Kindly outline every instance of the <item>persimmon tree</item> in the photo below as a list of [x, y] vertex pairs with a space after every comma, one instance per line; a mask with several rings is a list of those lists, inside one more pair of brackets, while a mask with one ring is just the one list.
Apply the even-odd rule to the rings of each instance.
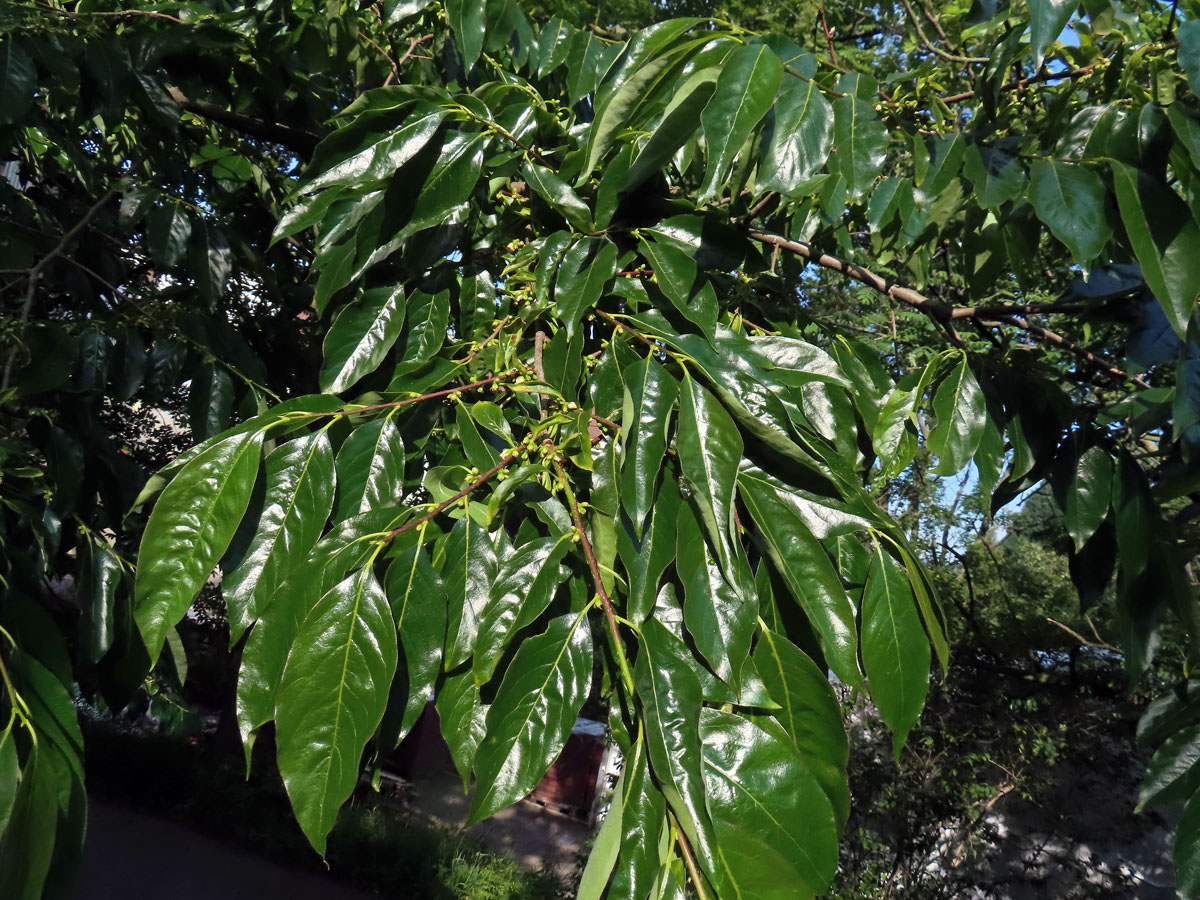
[[[555, 760], [588, 694], [602, 693], [625, 765], [580, 886], [580, 897], [815, 896], [830, 884], [849, 803], [846, 736], [829, 676], [873, 699], [899, 753], [948, 650], [944, 614], [923, 560], [888, 510], [888, 487], [920, 453], [935, 457], [934, 475], [977, 478], [999, 506], [1049, 479], [1074, 543], [1072, 571], [1085, 605], [1116, 579], [1130, 677], [1149, 666], [1162, 627], [1195, 634], [1192, 519], [1200, 398], [1193, 320], [1199, 292], [1200, 32], [1190, 7], [1037, 1], [880, 12], [895, 29], [845, 42], [821, 7], [820, 39], [807, 46], [710, 18], [675, 18], [627, 34], [526, 17], [513, 1], [451, 0], [315, 10], [304, 5], [36, 6], [14, 12], [2, 51], [5, 145], [18, 167], [4, 197], [5, 237], [23, 249], [0, 299], [12, 307], [3, 379], [15, 427], [3, 496], [15, 541], [6, 540], [3, 650], [8, 726], [0, 738], [0, 886], [32, 898], [80, 840], [84, 798], [71, 686], [82, 677], [117, 695], [157, 657], [216, 568], [241, 656], [236, 716], [247, 755], [262, 726], [274, 721], [278, 764], [300, 825], [318, 852], [364, 770], [399, 743], [432, 696], [477, 822], [528, 794]], [[196, 445], [162, 467], [135, 498], [118, 472], [72, 483], [75, 436], [45, 409], [154, 397], [147, 371], [169, 385], [187, 377]], [[1199, 779], [1200, 703], [1186, 684], [1151, 707], [1143, 736], [1158, 744], [1143, 801], [1189, 800]], [[79, 639], [57, 646], [29, 580], [75, 567], [84, 614]], [[1182, 817], [1175, 861], [1182, 892], [1200, 892], [1200, 799]], [[257, 315], [303, 333], [292, 350], [254, 332]], [[822, 301], [835, 292], [853, 313], [830, 321]], [[195, 48], [208, 46], [230, 69], [205, 70]], [[321, 340], [311, 373], [302, 367], [304, 336]], [[122, 555], [120, 530], [141, 543], [135, 560]], [[102, 79], [79, 94], [79, 72]], [[105, 249], [97, 224], [116, 223]]]

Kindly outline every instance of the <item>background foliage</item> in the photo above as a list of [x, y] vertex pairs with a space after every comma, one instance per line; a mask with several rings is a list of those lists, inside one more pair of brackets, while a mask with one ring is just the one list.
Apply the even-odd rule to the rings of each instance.
[[[975, 548], [957, 518], [939, 526], [919, 513], [930, 482], [980, 495], [974, 527], [985, 539], [996, 511], [1043, 482], [1063, 516], [1071, 577], [1084, 608], [1106, 601], [1130, 679], [1142, 678], [1166, 636], [1185, 677], [1194, 632], [1195, 446], [1200, 427], [1194, 335], [1200, 36], [1189, 5], [1035, 3], [729, 10], [726, 18], [656, 18], [693, 9], [538, 10], [528, 18], [512, 1], [443, 4], [4, 4], [0, 9], [3, 285], [3, 667], [9, 720], [0, 740], [0, 894], [30, 898], [67, 883], [86, 817], [74, 692], [118, 710], [142, 692], [150, 665], [183, 667], [176, 627], [217, 566], [241, 667], [232, 718], [248, 751], [262, 726], [275, 722], [279, 768], [301, 827], [318, 852], [363, 767], [410, 729], [431, 690], [478, 820], [525, 795], [553, 761], [588, 694], [602, 694], [627, 765], [581, 885], [581, 896], [812, 896], [830, 887], [848, 807], [846, 738], [827, 672], [871, 697], [899, 750], [921, 714], [932, 666], [950, 660], [939, 566], [955, 554], [965, 580]], [[1184, 680], [1150, 708], [1140, 737], [1154, 747], [1143, 803], [1189, 801], [1198, 785], [1196, 701]], [[1197, 803], [1182, 817], [1175, 861], [1181, 891], [1197, 892]], [[185, 425], [199, 445], [176, 456], [169, 444]]]

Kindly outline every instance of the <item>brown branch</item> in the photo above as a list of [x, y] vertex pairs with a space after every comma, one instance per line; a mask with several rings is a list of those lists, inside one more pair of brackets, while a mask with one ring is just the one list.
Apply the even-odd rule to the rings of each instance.
[[519, 458], [519, 453], [503, 456], [501, 461], [480, 476], [468, 486], [436, 506], [426, 515], [388, 533], [385, 540], [389, 541], [407, 531], [425, 524], [454, 504], [488, 482], [492, 478]]
[[[1094, 63], [1077, 69], [1060, 72], [1043, 72], [1037, 75], [1011, 82], [1000, 87], [1000, 92], [1007, 92], [1020, 90], [1030, 85], [1068, 79], [1076, 79], [1089, 74], [1096, 69], [1099, 63]], [[958, 94], [941, 97], [941, 101], [945, 103], [952, 103], [973, 98], [976, 92], [972, 90]]]
[[372, 47], [384, 58], [391, 68], [392, 71], [384, 85], [385, 86], [390, 83], [393, 77], [399, 79], [399, 66], [396, 60], [391, 57], [385, 49], [367, 35], [359, 31], [357, 35]]
[[828, 26], [823, 2], [819, 3], [818, 8], [821, 24], [823, 30], [826, 38], [831, 59], [835, 67], [839, 65], [833, 41], [833, 33]]
[[505, 317], [496, 327], [490, 335], [486, 338], [464, 359], [460, 361], [456, 361], [463, 365], [468, 364], [476, 358], [480, 352], [481, 352], [495, 340], [510, 321], [509, 317]]
[[274, 123], [230, 111], [207, 101], [190, 99], [177, 87], [170, 85], [167, 89], [171, 97], [181, 108], [198, 116], [226, 126], [250, 136], [286, 147], [305, 159], [309, 159], [321, 137], [310, 132], [280, 123]]
[[300, 414], [306, 417], [333, 417], [346, 416], [387, 409], [395, 409], [427, 400], [447, 396], [454, 393], [472, 390], [512, 378], [520, 374], [518, 370], [514, 369], [499, 375], [492, 376], [464, 385], [447, 388], [398, 401], [388, 402], [353, 408], [342, 409], [331, 412], [308, 412]]
[[427, 34], [421, 37], [410, 39], [409, 46], [405, 52], [399, 59], [396, 65], [397, 69], [405, 64], [413, 55], [416, 48], [422, 44], [433, 39], [435, 34]]
[[647, 344], [653, 349], [658, 350], [658, 345], [655, 341], [650, 338], [618, 320], [606, 312], [596, 309], [595, 313], [615, 327], [628, 333]]
[[587, 561], [596, 591], [601, 600], [608, 626], [614, 652], [627, 690], [633, 693], [633, 682], [623, 648], [611, 599], [603, 583], [598, 561], [584, 525], [578, 503], [561, 462], [555, 458], [553, 465], [566, 493], [575, 526], [580, 536], [580, 543]]
[[907, 0], [901, 0], [902, 5], [911, 20], [917, 35], [923, 45], [930, 51], [946, 60], [968, 64], [984, 63], [990, 60], [985, 57], [969, 57], [953, 54], [939, 48], [927, 38], [922, 29], [918, 17]]
[[[64, 251], [68, 244], [77, 236], [116, 193], [116, 188], [110, 188], [86, 211], [79, 221], [66, 232], [49, 252], [27, 272], [28, 283], [25, 296], [19, 316], [19, 325], [24, 326], [30, 318], [36, 293], [37, 284], [45, 268]], [[0, 378], [0, 391], [8, 387], [19, 347], [14, 345], [10, 350], [6, 360], [2, 378]]]
[[998, 318], [1022, 329], [1028, 333], [1057, 345], [1087, 362], [1095, 368], [1103, 373], [1121, 380], [1130, 380], [1144, 388], [1150, 387], [1141, 376], [1132, 376], [1103, 359], [1054, 332], [1030, 323], [1021, 316], [1013, 315]]

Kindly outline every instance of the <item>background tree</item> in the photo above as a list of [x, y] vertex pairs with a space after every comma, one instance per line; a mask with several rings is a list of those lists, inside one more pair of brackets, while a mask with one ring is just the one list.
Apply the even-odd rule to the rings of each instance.
[[[367, 756], [393, 748], [435, 689], [447, 740], [481, 819], [530, 791], [559, 751], [598, 665], [626, 769], [580, 890], [583, 896], [816, 894], [830, 885], [847, 807], [845, 736], [825, 670], [870, 693], [899, 748], [921, 712], [932, 657], [947, 663], [946, 623], [919, 542], [887, 510], [906, 483], [973, 470], [995, 509], [1048, 478], [1071, 539], [1072, 574], [1086, 604], [1102, 596], [1115, 569], [1121, 640], [1131, 677], [1150, 665], [1165, 620], [1192, 639], [1191, 520], [1195, 279], [1198, 39], [1188, 8], [1060, 4], [880, 9], [877, 32], [859, 33], [862, 13], [816, 7], [810, 46], [702, 17], [619, 33], [610, 22], [532, 24], [512, 1], [352, 6], [5, 5], [3, 237], [15, 263], [6, 275], [5, 417], [4, 673], [10, 721], [0, 740], [0, 883], [6, 896], [36, 896], [78, 848], [85, 810], [71, 684], [120, 707], [219, 563], [234, 641], [244, 639], [236, 712], [244, 743], [274, 719], [280, 767], [301, 826], [319, 851]], [[1147, 781], [1146, 802], [1186, 799], [1195, 787], [1193, 697], [1185, 686], [1153, 707], [1143, 736], [1162, 745]], [[139, 403], [186, 409], [200, 445], [169, 462], [148, 484], [110, 434]], [[1176, 856], [1182, 890], [1195, 892], [1196, 810], [1188, 807]], [[78, 577], [82, 610], [52, 601], [40, 581], [67, 571]]]

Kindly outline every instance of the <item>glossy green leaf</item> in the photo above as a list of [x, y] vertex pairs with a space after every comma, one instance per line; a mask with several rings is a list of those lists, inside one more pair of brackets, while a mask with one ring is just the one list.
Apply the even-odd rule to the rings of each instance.
[[351, 387], [379, 366], [400, 335], [405, 316], [405, 297], [402, 287], [390, 288], [379, 288], [368, 291], [340, 312], [329, 329], [323, 344], [324, 361], [319, 378], [322, 390], [329, 393], [338, 393]]
[[697, 325], [706, 336], [712, 338], [715, 334], [719, 305], [715, 291], [707, 278], [701, 275], [695, 261], [681, 250], [664, 241], [642, 241], [639, 245], [640, 252], [654, 271], [657, 283], [675, 308], [683, 317]]
[[533, 190], [539, 196], [553, 209], [565, 218], [574, 229], [583, 232], [592, 231], [592, 220], [591, 211], [570, 186], [551, 171], [543, 166], [526, 161], [521, 168], [522, 176]]
[[1193, 725], [1175, 733], [1166, 739], [1150, 760], [1140, 788], [1138, 808], [1143, 809], [1182, 801], [1190, 797], [1200, 786], [1200, 725]]
[[733, 573], [735, 550], [734, 496], [737, 484], [738, 469], [743, 453], [742, 438], [730, 415], [716, 398], [689, 375], [685, 375], [680, 387], [679, 420], [676, 442], [683, 477], [694, 487], [694, 495], [702, 523], [717, 550], [722, 569], [727, 573]]
[[1182, 896], [1189, 897], [1200, 894], [1200, 794], [1193, 794], [1187, 803], [1177, 824], [1173, 856], [1173, 864], [1176, 888]]
[[487, 602], [480, 615], [479, 631], [472, 664], [475, 679], [481, 686], [490, 681], [503, 653], [518, 632], [535, 621], [550, 603], [565, 574], [558, 564], [567, 551], [567, 544], [561, 539], [539, 538], [524, 545], [499, 565]]
[[752, 658], [769, 695], [780, 707], [771, 715], [782, 727], [791, 745], [820, 783], [835, 810], [839, 824], [844, 823], [849, 816], [850, 798], [846, 772], [849, 755], [841, 709], [827, 675], [809, 657], [782, 635], [764, 628], [761, 633]]
[[428, 144], [447, 115], [446, 109], [431, 105], [422, 107], [407, 117], [400, 128], [375, 135], [355, 153], [321, 172], [301, 187], [302, 192], [308, 193], [343, 185], [365, 185], [388, 178], [398, 169], [413, 158]]
[[252, 628], [244, 646], [236, 694], [237, 719], [248, 760], [253, 731], [275, 717], [277, 695], [287, 659], [301, 624], [312, 608], [354, 569], [362, 565], [373, 551], [373, 545], [365, 537], [390, 533], [407, 513], [395, 509], [380, 509], [353, 517], [338, 524], [316, 544], [305, 560], [294, 568], [272, 601], [263, 617]]
[[[628, 792], [627, 783], [630, 777], [628, 768], [623, 768], [615, 786], [604, 820], [596, 835], [582, 873], [576, 894], [576, 900], [599, 900], [604, 894], [622, 845], [623, 833], [624, 806]], [[642, 751], [640, 742], [635, 750]], [[644, 767], [644, 752], [642, 755]]]
[[200, 440], [206, 440], [228, 429], [234, 401], [234, 383], [228, 371], [222, 366], [213, 363], [206, 366], [190, 381], [188, 410], [193, 438]]
[[445, 548], [445, 567], [442, 574], [449, 602], [445, 663], [446, 671], [454, 669], [470, 658], [478, 638], [481, 616], [489, 601], [491, 586], [496, 579], [499, 562], [493, 538], [469, 517], [464, 516], [455, 526], [450, 535]]
[[580, 708], [586, 698], [592, 670], [591, 633], [583, 614], [571, 614], [552, 620], [544, 633], [522, 642], [487, 713], [486, 736], [479, 745], [473, 765], [478, 783], [468, 815], [468, 823], [478, 822], [530, 793], [558, 756], [575, 723]]
[[770, 125], [770, 140], [763, 143], [757, 177], [757, 190], [761, 192], [773, 190], [788, 194], [804, 183], [820, 170], [828, 157], [832, 145], [834, 117], [833, 108], [825, 98], [816, 82], [787, 76], [781, 82]]
[[1068, 247], [1077, 263], [1086, 271], [1096, 257], [1100, 255], [1112, 234], [1105, 211], [1105, 188], [1099, 176], [1089, 169], [1079, 165], [1055, 161], [1035, 160], [1031, 167], [1030, 198], [1040, 220], [1047, 225], [1053, 234]]
[[756, 125], [771, 107], [783, 75], [782, 63], [769, 48], [760, 45], [739, 47], [733, 51], [725, 62], [717, 79], [715, 93], [701, 115], [701, 125], [709, 156], [705, 178], [698, 200], [702, 202], [715, 196], [724, 188], [735, 159]]
[[679, 86], [649, 138], [639, 148], [623, 180], [622, 191], [628, 191], [644, 183], [663, 167], [679, 149], [698, 129], [701, 113], [709, 102], [715, 90], [719, 67], [711, 66], [693, 74]]
[[792, 748], [737, 714], [705, 709], [701, 715], [704, 776], [718, 844], [721, 866], [721, 893], [734, 897], [775, 898], [811, 897], [826, 890], [837, 869], [838, 830], [829, 798]]
[[446, 7], [447, 20], [454, 31], [463, 54], [464, 67], [469, 70], [478, 59], [482, 51], [485, 31], [485, 0], [448, 0]]
[[402, 359], [397, 368], [397, 374], [415, 370], [430, 361], [446, 340], [450, 311], [449, 290], [443, 290], [432, 294], [418, 288], [410, 292], [407, 301], [407, 325], [400, 339], [398, 352]]
[[833, 141], [838, 170], [845, 179], [849, 199], [855, 200], [870, 188], [879, 174], [884, 160], [887, 142], [887, 133], [870, 103], [856, 96], [848, 95], [834, 101], [834, 130]]
[[57, 772], [50, 757], [54, 751], [35, 746], [26, 759], [10, 816], [7, 830], [0, 837], [0, 895], [13, 900], [42, 900], [43, 885], [49, 872], [55, 842], [58, 814], [57, 791]]
[[933, 409], [937, 420], [927, 439], [929, 447], [940, 458], [934, 473], [946, 475], [957, 473], [969, 463], [982, 440], [987, 414], [985, 398], [964, 356], [944, 379], [937, 389], [933, 402]]
[[1099, 447], [1091, 447], [1079, 457], [1073, 476], [1066, 487], [1063, 509], [1064, 519], [1069, 533], [1078, 552], [1099, 527], [1109, 510], [1114, 474], [1114, 464], [1111, 456]]
[[841, 680], [856, 687], [862, 687], [862, 677], [858, 669], [858, 655], [855, 609], [821, 544], [781, 494], [765, 481], [754, 478], [742, 478], [739, 483], [743, 500], [762, 537], [766, 552], [811, 623], [820, 640], [823, 652], [830, 667]]
[[678, 485], [674, 476], [668, 473], [664, 478], [651, 514], [651, 518], [640, 540], [627, 528], [618, 529], [617, 547], [620, 558], [625, 568], [628, 582], [628, 604], [625, 616], [638, 624], [651, 614], [662, 574], [675, 557], [676, 539], [676, 520], [681, 499]]
[[619, 853], [609, 885], [608, 897], [612, 900], [631, 900], [645, 896], [661, 864], [659, 839], [666, 827], [666, 804], [663, 795], [651, 779], [645, 742], [639, 740], [628, 755], [623, 769], [620, 793], [622, 800], [622, 815]]
[[168, 629], [181, 619], [227, 548], [247, 507], [258, 469], [262, 432], [245, 432], [224, 439], [190, 461], [164, 490], [152, 512], [141, 541], [135, 587], [135, 619], [152, 659], [157, 657]]
[[671, 665], [672, 655], [664, 642], [673, 637], [653, 618], [640, 636], [638, 656], [634, 668], [634, 686], [641, 703], [648, 760], [655, 778], [708, 875], [712, 877], [716, 871], [715, 840], [705, 801], [700, 742], [701, 689], [699, 680], [689, 669]]
[[487, 707], [482, 704], [479, 689], [469, 668], [445, 677], [434, 704], [440, 720], [442, 734], [448, 747], [455, 766], [462, 780], [465, 793], [469, 784], [471, 768], [479, 745], [486, 732]]
[[606, 238], [590, 237], [579, 240], [567, 249], [557, 274], [554, 290], [554, 299], [568, 336], [573, 336], [585, 311], [596, 304], [604, 290], [604, 286], [616, 273], [617, 246]]
[[893, 731], [893, 747], [897, 760], [906, 737], [919, 718], [928, 689], [931, 658], [929, 642], [921, 622], [908, 578], [898, 564], [876, 542], [873, 551], [862, 602], [862, 658], [872, 697], [883, 719]]
[[360, 426], [351, 433], [338, 452], [336, 465], [337, 481], [337, 504], [334, 518], [338, 521], [378, 508], [394, 507], [400, 504], [403, 495], [405, 448], [394, 418], [384, 417]]
[[224, 581], [223, 587], [230, 614], [231, 643], [236, 643], [244, 631], [269, 605], [296, 565], [305, 558], [320, 537], [332, 506], [334, 489], [334, 459], [326, 431], [310, 433], [281, 445], [268, 456], [266, 462], [266, 494], [253, 539], [241, 563]]
[[1041, 67], [1046, 57], [1046, 48], [1052, 43], [1057, 41], [1078, 5], [1078, 0], [1030, 0], [1029, 6], [1031, 14], [1030, 35], [1030, 51], [1032, 59], [1032, 65], [1035, 70]]
[[664, 459], [672, 412], [678, 392], [678, 384], [651, 355], [622, 373], [625, 383], [625, 398], [622, 419], [625, 438], [623, 444], [624, 459], [621, 472], [621, 501], [633, 524], [636, 537], [641, 541], [646, 517], [654, 501], [659, 473]]
[[[390, 565], [385, 586], [399, 635], [404, 694], [396, 710], [396, 721], [384, 745], [387, 749], [396, 745], [410, 730], [426, 707], [429, 698], [435, 688], [441, 669], [446, 623], [446, 600], [444, 586], [424, 550], [418, 546], [405, 551]], [[387, 719], [393, 715], [390, 702], [381, 731], [387, 731]], [[398, 673], [397, 684], [402, 679]]]
[[362, 751], [383, 716], [388, 692], [397, 664], [396, 629], [386, 597], [368, 567], [339, 582], [304, 618], [283, 674], [276, 713], [278, 765], [299, 823], [314, 848], [323, 855], [327, 836], [335, 823], [339, 807], [348, 799], [358, 781]]
[[677, 549], [676, 568], [684, 589], [684, 620], [697, 648], [707, 661], [711, 669], [737, 693], [741, 692], [741, 673], [749, 652], [758, 612], [757, 607], [750, 598], [742, 598], [727, 581], [717, 560], [706, 540], [694, 513], [688, 504], [680, 506], [677, 530]]
[[80, 641], [90, 662], [98, 662], [112, 647], [115, 637], [115, 610], [123, 578], [123, 568], [120, 561], [105, 544], [88, 541], [80, 550], [81, 571], [79, 581], [78, 595], [81, 603]]
[[1193, 263], [1200, 255], [1200, 229], [1186, 206], [1174, 190], [1126, 164], [1114, 161], [1112, 167], [1121, 218], [1149, 288], [1160, 302], [1172, 327], [1181, 338], [1185, 337], [1200, 294], [1200, 271]]

